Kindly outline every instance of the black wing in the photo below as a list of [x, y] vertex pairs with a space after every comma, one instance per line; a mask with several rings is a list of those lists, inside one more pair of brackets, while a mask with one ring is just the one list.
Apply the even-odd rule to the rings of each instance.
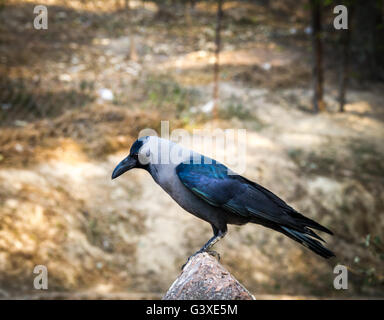
[[232, 174], [227, 167], [216, 161], [206, 157], [202, 157], [201, 163], [195, 163], [192, 161], [178, 165], [176, 169], [177, 174], [183, 184], [196, 195], [207, 202], [212, 206], [219, 207], [231, 213], [250, 218], [254, 222], [259, 223], [283, 233], [293, 239], [309, 247], [320, 255], [328, 257], [334, 255], [324, 247], [317, 241], [307, 235], [322, 240], [318, 235], [309, 228], [320, 230], [330, 234], [333, 234], [330, 230], [326, 228], [296, 211], [277, 196], [265, 188], [237, 174]]

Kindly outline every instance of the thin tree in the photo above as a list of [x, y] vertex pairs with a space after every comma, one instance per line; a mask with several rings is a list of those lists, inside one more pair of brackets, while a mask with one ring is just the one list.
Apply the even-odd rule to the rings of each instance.
[[217, 17], [216, 21], [215, 42], [215, 54], [214, 73], [214, 77], [213, 98], [214, 102], [213, 109], [213, 118], [217, 118], [218, 114], [219, 96], [219, 80], [220, 62], [221, 38], [221, 27], [223, 15], [223, 0], [217, 0]]
[[133, 14], [130, 2], [130, 0], [125, 0], [124, 3], [124, 7], [128, 22], [129, 42], [130, 46], [129, 48], [129, 52], [128, 56], [129, 60], [136, 61], [137, 59], [137, 55], [135, 43], [135, 27], [133, 19]]
[[353, 20], [353, 24], [355, 27], [351, 36], [351, 62], [353, 61], [354, 68], [356, 67], [360, 79], [378, 81], [384, 81], [384, 48], [383, 44], [384, 34], [384, 0], [366, 0], [364, 1], [354, 1]]
[[346, 93], [348, 84], [349, 70], [350, 41], [351, 25], [351, 20], [353, 9], [353, 1], [344, 1], [344, 5], [349, 4], [348, 9], [349, 9], [348, 14], [348, 29], [344, 30], [340, 30], [341, 34], [340, 36], [341, 52], [341, 57], [339, 75], [339, 98], [338, 96], [339, 104], [339, 112], [344, 112], [346, 108], [344, 108], [346, 101]]
[[188, 0], [183, 0], [184, 12], [185, 21], [188, 26], [192, 25], [191, 24], [191, 15], [192, 5], [193, 5], [192, 1]]
[[321, 0], [310, 0], [312, 27], [312, 37], [313, 59], [313, 87], [314, 91], [313, 100], [313, 104], [314, 112], [318, 113], [317, 112], [325, 110], [325, 106], [323, 98], [323, 85], [324, 81], [323, 70], [323, 55], [322, 34], [321, 11]]

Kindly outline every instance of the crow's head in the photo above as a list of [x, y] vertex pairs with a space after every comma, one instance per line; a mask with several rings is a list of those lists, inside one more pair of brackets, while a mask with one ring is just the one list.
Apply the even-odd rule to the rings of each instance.
[[146, 136], [138, 139], [133, 144], [130, 150], [129, 155], [118, 164], [114, 170], [112, 174], [112, 180], [118, 177], [129, 170], [135, 168], [146, 168], [150, 160], [150, 147], [149, 145], [150, 137]]

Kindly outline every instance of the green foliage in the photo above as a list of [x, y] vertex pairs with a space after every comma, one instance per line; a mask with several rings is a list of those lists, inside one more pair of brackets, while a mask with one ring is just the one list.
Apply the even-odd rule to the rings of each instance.
[[219, 114], [220, 118], [225, 119], [229, 119], [236, 118], [240, 120], [247, 120], [253, 118], [250, 112], [247, 108], [246, 109], [242, 103], [233, 97], [231, 97], [227, 102], [223, 104], [223, 105], [219, 110]]
[[363, 172], [368, 175], [375, 176], [383, 176], [384, 172], [384, 165], [382, 161], [382, 158], [374, 145], [366, 141], [356, 140], [352, 140], [347, 144], [350, 151], [351, 157], [348, 161], [349, 165], [344, 161], [338, 159], [337, 150], [326, 149], [318, 152], [305, 152], [305, 150], [293, 148], [288, 151], [288, 154], [294, 162], [298, 164], [302, 170], [310, 174], [322, 174], [338, 176], [342, 176], [344, 169], [348, 169], [350, 173], [357, 177], [361, 180], [366, 179], [360, 174]]
[[198, 103], [199, 99], [198, 91], [192, 88], [185, 87], [176, 82], [165, 77], [155, 77], [157, 76], [148, 78], [145, 84], [146, 91], [146, 103], [152, 108], [166, 112], [174, 113], [177, 118], [180, 118], [190, 111], [191, 107]]

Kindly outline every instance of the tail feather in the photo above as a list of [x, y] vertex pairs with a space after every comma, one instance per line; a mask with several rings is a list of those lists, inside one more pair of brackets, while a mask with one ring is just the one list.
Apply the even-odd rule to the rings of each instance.
[[304, 233], [309, 235], [323, 242], [327, 242], [326, 241], [313, 231], [310, 229], [306, 227], [304, 227], [305, 232]]
[[290, 214], [294, 218], [297, 223], [303, 225], [317, 230], [322, 231], [331, 235], [333, 235], [333, 232], [328, 229], [315, 221], [309, 218], [308, 218], [296, 211], [290, 212]]
[[[331, 251], [325, 247], [318, 241], [308, 236], [308, 231], [307, 234], [291, 229], [287, 227], [281, 226], [281, 230], [280, 231], [292, 239], [300, 243], [308, 248], [317, 254], [327, 259], [332, 257], [336, 255]], [[322, 239], [318, 236], [312, 231], [311, 232], [317, 236], [315, 237]], [[309, 234], [313, 236], [310, 232]]]

